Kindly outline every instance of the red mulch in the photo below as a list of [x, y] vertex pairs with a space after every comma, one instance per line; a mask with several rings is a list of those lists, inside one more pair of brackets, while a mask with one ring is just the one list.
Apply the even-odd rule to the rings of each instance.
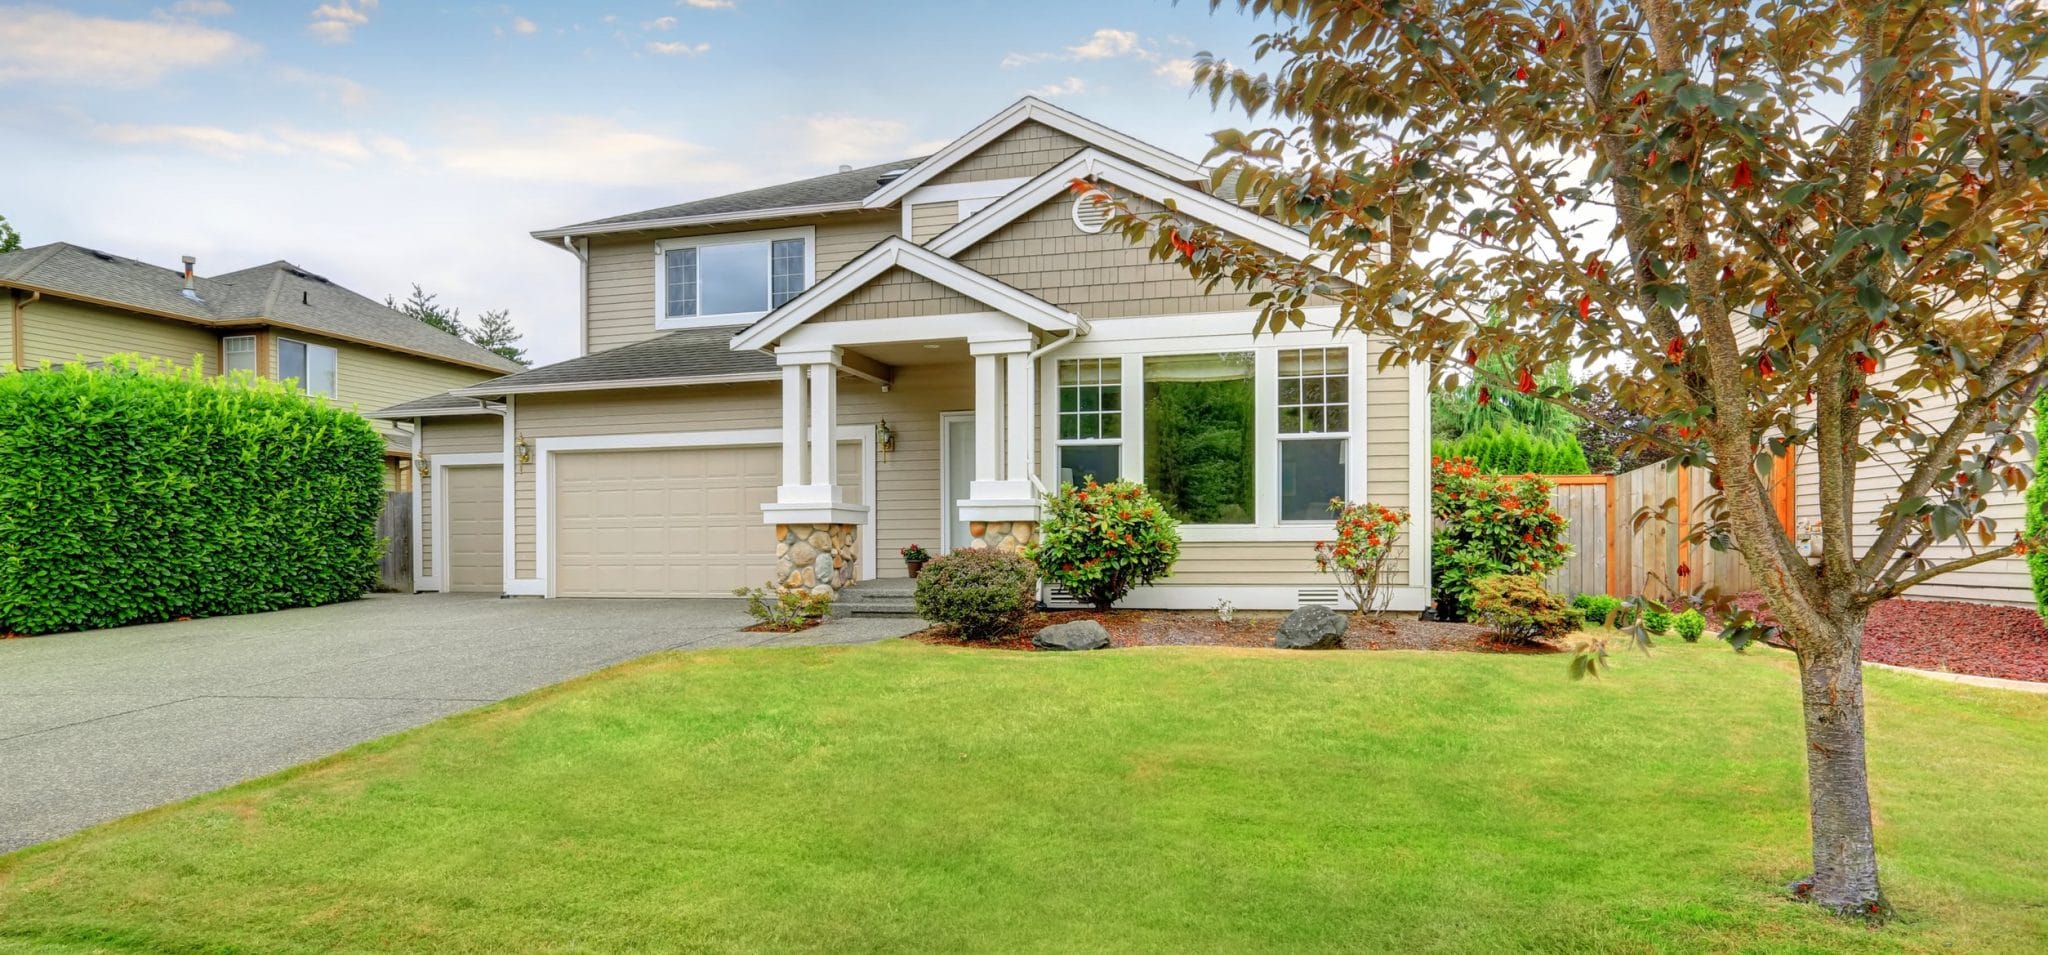
[[[1864, 634], [1864, 659], [1899, 666], [2039, 682], [2048, 681], [2048, 628], [2034, 609], [1935, 600], [1891, 599], [1872, 607]], [[1739, 597], [1737, 603], [1755, 610], [1761, 604], [1761, 595]]]
[[[1218, 646], [1248, 648], [1269, 647], [1285, 614], [1274, 612], [1240, 612], [1227, 624], [1210, 611], [1115, 610], [1102, 615], [1082, 609], [1031, 613], [1016, 636], [993, 641], [967, 640], [953, 635], [944, 627], [931, 627], [908, 637], [933, 645], [1032, 651], [1031, 637], [1046, 627], [1075, 620], [1094, 619], [1109, 631], [1112, 648], [1156, 646]], [[1562, 648], [1548, 645], [1525, 646], [1497, 643], [1486, 628], [1472, 624], [1423, 622], [1410, 614], [1381, 614], [1365, 621], [1354, 619], [1342, 647], [1348, 650], [1377, 650], [1400, 649], [1518, 653], [1555, 653]]]

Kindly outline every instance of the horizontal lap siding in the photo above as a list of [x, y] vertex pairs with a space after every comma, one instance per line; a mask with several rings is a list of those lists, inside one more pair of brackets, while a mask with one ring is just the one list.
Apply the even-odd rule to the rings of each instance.
[[[655, 298], [657, 277], [656, 236], [592, 241], [587, 264], [585, 354], [595, 353], [656, 337], [664, 332], [655, 326]], [[821, 280], [901, 228], [900, 213], [890, 212], [839, 215], [823, 219], [728, 224], [665, 231], [657, 238], [679, 238], [766, 230], [810, 225], [816, 229], [815, 278]]]
[[933, 178], [929, 184], [939, 185], [1036, 176], [1082, 149], [1086, 144], [1067, 134], [1035, 122], [1026, 122], [1005, 133]]
[[[503, 453], [503, 420], [495, 416], [470, 418], [422, 419], [421, 452], [430, 467], [435, 454]], [[433, 526], [434, 505], [431, 476], [415, 481], [415, 492], [421, 504], [421, 527], [416, 529], [413, 536], [421, 557], [421, 572], [428, 577], [436, 575], [430, 530]]]
[[45, 360], [58, 365], [82, 358], [88, 362], [99, 362], [114, 354], [132, 353], [166, 360], [188, 368], [198, 356], [204, 374], [217, 374], [220, 370], [218, 334], [212, 330], [167, 319], [143, 316], [46, 297], [25, 307], [23, 334], [25, 366], [32, 367]]
[[914, 204], [911, 208], [911, 234], [908, 238], [913, 242], [923, 244], [958, 222], [959, 203], [955, 201]]
[[[337, 350], [337, 404], [363, 413], [464, 387], [497, 377], [497, 373], [467, 368], [290, 331], [277, 331], [272, 340], [291, 340], [332, 347]], [[274, 347], [269, 372], [274, 377], [278, 374]]]

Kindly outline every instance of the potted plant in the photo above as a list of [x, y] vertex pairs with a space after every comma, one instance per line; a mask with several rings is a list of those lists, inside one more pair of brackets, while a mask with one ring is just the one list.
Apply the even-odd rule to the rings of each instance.
[[914, 579], [918, 578], [925, 563], [931, 559], [929, 553], [918, 544], [914, 543], [898, 551], [905, 561], [910, 578]]

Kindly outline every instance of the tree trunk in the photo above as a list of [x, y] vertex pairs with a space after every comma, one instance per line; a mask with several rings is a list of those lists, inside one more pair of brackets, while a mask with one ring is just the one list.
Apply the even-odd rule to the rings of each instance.
[[1799, 657], [1807, 747], [1813, 874], [1795, 885], [1797, 894], [1836, 914], [1881, 918], [1890, 913], [1880, 887], [1872, 825], [1865, 754], [1865, 730], [1860, 649], [1863, 621], [1859, 613], [1834, 640], [1802, 639]]

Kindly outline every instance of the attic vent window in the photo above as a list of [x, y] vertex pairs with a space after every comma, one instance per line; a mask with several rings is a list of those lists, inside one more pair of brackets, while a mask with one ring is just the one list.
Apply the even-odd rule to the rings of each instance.
[[1108, 223], [1112, 210], [1108, 195], [1099, 189], [1092, 189], [1076, 196], [1072, 210], [1072, 218], [1075, 225], [1083, 232], [1093, 234], [1102, 232]]

